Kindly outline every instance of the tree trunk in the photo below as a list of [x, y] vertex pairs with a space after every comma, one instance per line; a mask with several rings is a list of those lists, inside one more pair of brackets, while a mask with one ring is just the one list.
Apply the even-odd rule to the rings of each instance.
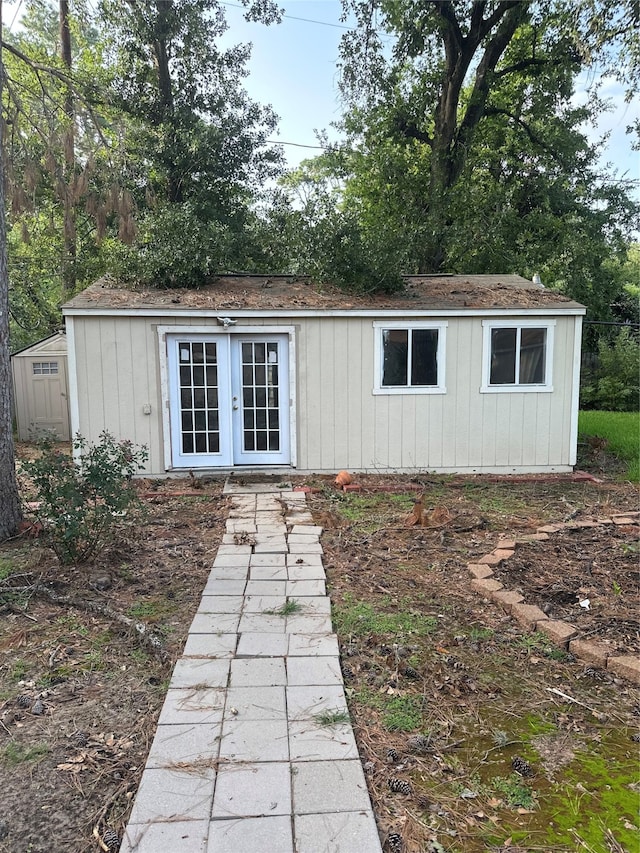
[[[15, 460], [12, 427], [12, 382], [9, 343], [9, 281], [7, 263], [7, 251], [5, 205], [4, 178], [3, 129], [0, 121], [0, 541], [14, 534], [21, 519], [21, 510], [15, 471]], [[0, 68], [2, 68], [2, 4], [0, 0]], [[2, 80], [0, 77], [0, 97], [1, 95]]]
[[[431, 158], [430, 191], [430, 220], [432, 224], [433, 246], [429, 272], [439, 272], [446, 259], [447, 231], [450, 226], [449, 199], [451, 191], [460, 178], [465, 165], [467, 152], [480, 121], [485, 114], [490, 90], [491, 76], [518, 28], [529, 17], [529, 1], [502, 0], [487, 18], [483, 18], [484, 4], [477, 3], [474, 9], [468, 34], [463, 36], [453, 5], [444, 1], [436, 4], [437, 14], [441, 17], [442, 37], [445, 53], [445, 68], [439, 100], [435, 110]], [[468, 103], [460, 116], [460, 98], [471, 65], [479, 50], [482, 49]]]
[[[62, 280], [63, 278], [63, 300], [70, 297], [75, 293], [76, 283], [76, 264], [77, 244], [74, 177], [75, 179], [75, 111], [71, 85], [66, 85], [63, 108], [65, 115], [63, 180], [64, 190]], [[69, 0], [59, 0], [60, 55], [66, 71], [70, 76], [72, 69], [72, 59], [69, 20]]]

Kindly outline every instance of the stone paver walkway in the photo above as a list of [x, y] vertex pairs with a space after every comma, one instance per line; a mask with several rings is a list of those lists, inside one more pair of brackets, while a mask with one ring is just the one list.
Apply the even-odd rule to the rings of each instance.
[[348, 718], [335, 634], [332, 630], [320, 541], [321, 528], [314, 526], [303, 494], [266, 485], [240, 486], [228, 484], [225, 489], [232, 502], [227, 528], [188, 635], [183, 655], [176, 664], [121, 849], [122, 853], [358, 853], [380, 853], [381, 846], [354, 737]]

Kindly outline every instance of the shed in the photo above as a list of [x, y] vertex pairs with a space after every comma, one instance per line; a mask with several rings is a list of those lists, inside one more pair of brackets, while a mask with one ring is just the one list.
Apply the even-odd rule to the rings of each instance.
[[70, 426], [68, 392], [67, 343], [66, 334], [59, 332], [18, 351], [11, 356], [14, 397], [14, 408], [17, 425], [18, 438], [23, 441], [33, 440], [38, 433], [46, 431], [55, 432], [61, 441], [68, 441], [70, 437]]
[[582, 305], [519, 276], [409, 276], [401, 293], [356, 295], [286, 277], [226, 276], [199, 290], [125, 290], [102, 279], [63, 306], [68, 340], [72, 430], [94, 441], [103, 429], [149, 448], [148, 474], [155, 476], [187, 469], [274, 468], [310, 472], [359, 471], [505, 473], [570, 471], [576, 458]]

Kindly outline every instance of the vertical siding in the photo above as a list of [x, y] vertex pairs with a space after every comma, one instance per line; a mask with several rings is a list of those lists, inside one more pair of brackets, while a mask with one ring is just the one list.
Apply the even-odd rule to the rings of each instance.
[[[301, 470], [334, 471], [342, 468], [378, 470], [393, 469], [443, 470], [518, 469], [569, 465], [570, 424], [574, 317], [556, 318], [552, 393], [481, 393], [482, 317], [449, 318], [446, 333], [446, 394], [374, 395], [374, 317], [307, 317], [271, 319], [267, 317], [242, 321], [242, 325], [296, 325], [295, 389], [297, 428], [290, 440], [297, 442], [297, 464]], [[216, 319], [125, 317], [75, 317], [80, 430], [88, 438], [95, 441], [103, 428], [150, 448], [149, 471], [160, 474], [164, 469], [162, 405], [157, 325], [208, 326], [217, 331]], [[151, 405], [151, 415], [142, 414], [144, 405]]]

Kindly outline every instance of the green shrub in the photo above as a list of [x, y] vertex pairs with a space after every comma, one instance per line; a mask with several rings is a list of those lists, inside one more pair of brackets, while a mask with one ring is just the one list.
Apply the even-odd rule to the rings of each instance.
[[102, 549], [114, 537], [116, 528], [124, 513], [140, 507], [136, 493], [130, 481], [133, 475], [143, 467], [148, 455], [145, 447], [136, 449], [130, 441], [116, 441], [108, 432], [103, 431], [97, 444], [90, 446], [80, 434], [74, 440], [75, 459], [59, 448], [54, 438], [45, 437], [38, 443], [41, 454], [37, 459], [24, 463], [24, 470], [32, 479], [40, 506], [38, 513], [47, 540], [61, 562], [66, 564], [82, 562]]
[[226, 267], [229, 253], [229, 236], [226, 229], [218, 223], [206, 223], [199, 219], [189, 204], [171, 206], [148, 214], [141, 222], [138, 236], [131, 247], [119, 242], [113, 243], [108, 261], [112, 272], [119, 282], [161, 288], [198, 288], [210, 282], [213, 275]]
[[640, 344], [637, 338], [632, 335], [629, 329], [625, 328], [618, 335], [613, 344], [601, 339], [598, 345], [598, 365], [594, 371], [585, 375], [581, 392], [581, 407], [587, 409], [598, 409], [608, 411], [637, 411], [640, 406]]

